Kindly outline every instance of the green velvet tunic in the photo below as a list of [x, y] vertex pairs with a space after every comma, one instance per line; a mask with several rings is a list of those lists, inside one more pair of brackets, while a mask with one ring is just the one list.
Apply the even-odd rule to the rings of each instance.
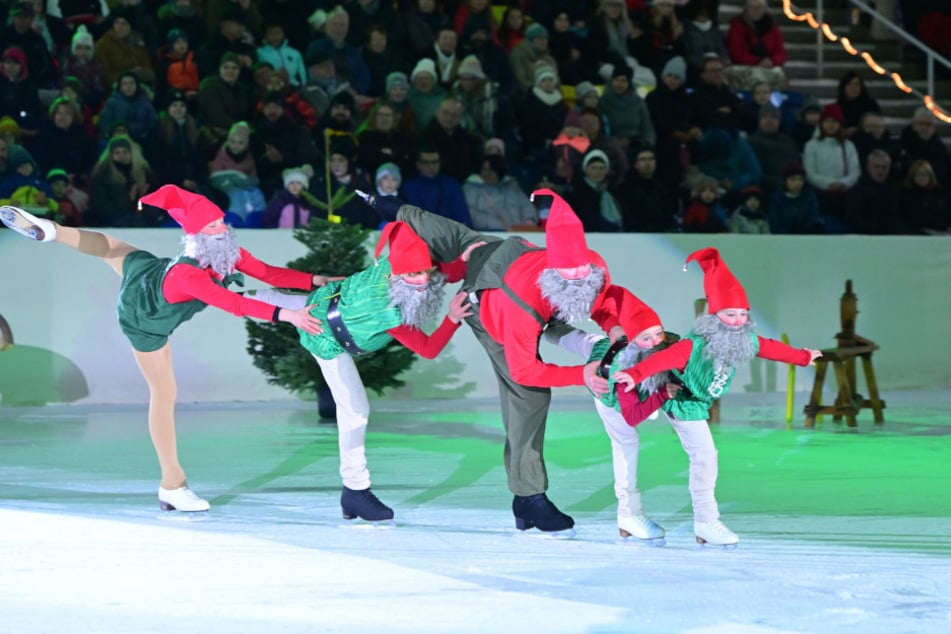
[[300, 341], [303, 347], [322, 359], [331, 359], [348, 351], [333, 335], [327, 323], [326, 317], [329, 300], [336, 295], [340, 296], [338, 308], [343, 321], [354, 341], [359, 347], [368, 352], [379, 350], [394, 339], [386, 331], [402, 325], [402, 317], [398, 307], [392, 305], [389, 295], [389, 281], [391, 274], [391, 267], [386, 257], [381, 257], [371, 266], [341, 281], [330, 283], [313, 291], [308, 298], [308, 305], [317, 304], [310, 313], [322, 321], [324, 328], [322, 334], [312, 335], [300, 330]]
[[[127, 255], [123, 261], [123, 276], [117, 304], [118, 319], [121, 330], [126, 335], [134, 349], [141, 352], [152, 352], [163, 347], [172, 333], [178, 326], [206, 308], [207, 304], [198, 300], [170, 304], [164, 297], [162, 289], [165, 277], [173, 265], [184, 264], [202, 268], [195, 259], [181, 255], [174, 258], [159, 258], [146, 251], [138, 250]], [[243, 284], [244, 275], [234, 272], [223, 280], [212, 278], [215, 283], [226, 288], [231, 283]]]
[[[704, 358], [703, 353], [706, 341], [703, 337], [691, 332], [684, 337], [692, 341], [692, 350], [684, 372], [675, 369], [670, 372], [683, 382], [692, 395], [688, 395], [682, 389], [675, 398], [664, 403], [661, 408], [679, 420], [691, 421], [708, 420], [709, 410], [714, 400], [721, 397], [727, 393], [735, 373], [735, 367], [726, 372], [716, 373], [712, 362]], [[758, 336], [750, 334], [754, 348], [754, 353], [758, 352], [759, 346]]]

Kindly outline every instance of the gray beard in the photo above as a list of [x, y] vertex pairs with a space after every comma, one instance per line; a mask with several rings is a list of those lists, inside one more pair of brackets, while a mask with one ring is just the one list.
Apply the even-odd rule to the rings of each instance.
[[704, 359], [713, 362], [715, 372], [729, 371], [749, 362], [755, 355], [753, 339], [752, 335], [756, 325], [751, 321], [740, 327], [731, 327], [726, 325], [714, 314], [707, 314], [698, 318], [692, 331], [706, 339], [703, 353]]
[[[646, 359], [663, 347], [663, 343], [651, 348], [643, 348], [632, 342], [619, 352], [619, 358], [620, 368], [623, 370], [634, 366]], [[646, 378], [637, 385], [638, 389], [650, 394], [664, 386], [670, 381], [670, 373], [665, 371], [650, 376]]]
[[186, 234], [182, 239], [183, 251], [185, 256], [194, 258], [202, 268], [210, 268], [221, 277], [225, 278], [235, 270], [235, 266], [240, 258], [240, 248], [236, 241], [233, 229], [229, 227], [227, 231], [222, 233], [213, 235], [201, 234]]
[[426, 325], [434, 322], [440, 311], [444, 300], [446, 279], [445, 275], [437, 271], [432, 274], [425, 286], [413, 285], [408, 283], [398, 276], [392, 276], [389, 285], [389, 296], [393, 305], [399, 308], [403, 324], [421, 329]]
[[543, 298], [549, 302], [555, 310], [555, 317], [567, 323], [577, 323], [589, 319], [594, 302], [604, 285], [605, 279], [605, 270], [592, 265], [590, 275], [577, 280], [568, 280], [562, 277], [556, 269], [545, 269], [539, 277], [538, 284]]

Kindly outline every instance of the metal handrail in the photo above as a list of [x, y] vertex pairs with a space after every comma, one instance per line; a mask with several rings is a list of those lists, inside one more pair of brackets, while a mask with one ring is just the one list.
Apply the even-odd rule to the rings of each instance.
[[[912, 44], [927, 55], [927, 91], [929, 95], [934, 95], [934, 64], [935, 60], [951, 71], [951, 61], [946, 58], [893, 22], [878, 12], [862, 0], [849, 0], [850, 4], [869, 14], [875, 19], [885, 25], [894, 33], [907, 42]], [[822, 6], [822, 0], [818, 0], [818, 5]], [[820, 13], [820, 23], [822, 18]]]

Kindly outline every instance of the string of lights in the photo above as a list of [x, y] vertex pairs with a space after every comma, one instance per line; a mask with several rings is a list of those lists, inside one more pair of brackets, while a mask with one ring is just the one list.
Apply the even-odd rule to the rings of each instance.
[[889, 71], [877, 63], [872, 55], [866, 51], [861, 51], [854, 47], [847, 37], [837, 35], [827, 23], [820, 23], [810, 11], [798, 15], [793, 9], [791, 0], [782, 0], [784, 15], [791, 21], [807, 23], [811, 28], [820, 30], [825, 38], [831, 42], [838, 42], [846, 52], [853, 56], [860, 57], [872, 71], [881, 76], [889, 77], [898, 89], [907, 94], [913, 94], [921, 98], [926, 108], [937, 118], [946, 123], [951, 123], [951, 115], [936, 104], [932, 96], [928, 94], [922, 94], [907, 85], [899, 73]]

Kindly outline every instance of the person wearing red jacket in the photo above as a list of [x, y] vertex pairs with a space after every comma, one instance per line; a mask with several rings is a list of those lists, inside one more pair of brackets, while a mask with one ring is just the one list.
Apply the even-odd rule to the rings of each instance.
[[767, 82], [772, 90], [784, 90], [787, 85], [787, 79], [781, 67], [788, 61], [782, 33], [767, 10], [766, 0], [747, 0], [744, 10], [731, 20], [727, 34], [727, 49], [733, 65], [725, 69], [726, 78], [731, 87], [738, 90], [751, 90], [756, 83]]
[[471, 251], [462, 290], [468, 292], [475, 313], [465, 319], [489, 356], [499, 384], [502, 414], [506, 435], [504, 458], [509, 487], [514, 496], [512, 508], [519, 531], [533, 528], [570, 537], [575, 520], [561, 511], [547, 498], [548, 478], [543, 456], [544, 438], [552, 387], [585, 385], [598, 395], [607, 392], [607, 380], [596, 375], [597, 363], [564, 367], [540, 360], [537, 349], [544, 329], [551, 323], [593, 319], [614, 341], [625, 333], [618, 323], [614, 302], [607, 301], [606, 293], [613, 287], [603, 257], [588, 248], [581, 222], [569, 205], [550, 189], [540, 189], [533, 193], [533, 198], [552, 198], [546, 229], [546, 248], [537, 247], [518, 235], [503, 239], [474, 232], [462, 224], [387, 197], [365, 197], [381, 214], [395, 213], [397, 219], [404, 221], [428, 244], [435, 260], [452, 262], [476, 242], [486, 242]]
[[710, 313], [700, 317], [692, 330], [679, 341], [611, 377], [629, 391], [655, 373], [668, 372], [684, 386], [676, 395], [661, 406], [679, 435], [690, 460], [689, 485], [694, 514], [694, 528], [697, 542], [720, 546], [736, 546], [739, 538], [720, 521], [715, 489], [718, 471], [717, 452], [707, 422], [712, 402], [727, 393], [737, 367], [756, 357], [803, 366], [811, 365], [822, 352], [814, 349], [795, 349], [781, 342], [756, 335], [749, 314], [750, 306], [744, 289], [722, 260], [717, 249], [708, 247], [691, 253], [686, 262], [697, 261], [704, 272], [704, 289]]
[[105, 233], [63, 226], [37, 217], [17, 207], [0, 207], [0, 221], [18, 233], [41, 242], [58, 242], [86, 254], [101, 258], [122, 277], [117, 308], [119, 325], [132, 346], [134, 357], [149, 387], [149, 431], [161, 468], [161, 481], [157, 493], [163, 510], [207, 511], [211, 506], [188, 487], [185, 472], [178, 459], [174, 415], [177, 390], [168, 338], [179, 325], [210, 305], [238, 316], [290, 323], [309, 333], [321, 332], [321, 323], [310, 314], [307, 307], [296, 310], [279, 307], [240, 295], [227, 289], [230, 283], [240, 282], [245, 274], [273, 286], [309, 290], [327, 284], [332, 278], [269, 265], [257, 259], [237, 244], [231, 229], [224, 224], [224, 213], [207, 198], [167, 184], [139, 201], [165, 210], [184, 228], [183, 252], [174, 258], [160, 258]]

